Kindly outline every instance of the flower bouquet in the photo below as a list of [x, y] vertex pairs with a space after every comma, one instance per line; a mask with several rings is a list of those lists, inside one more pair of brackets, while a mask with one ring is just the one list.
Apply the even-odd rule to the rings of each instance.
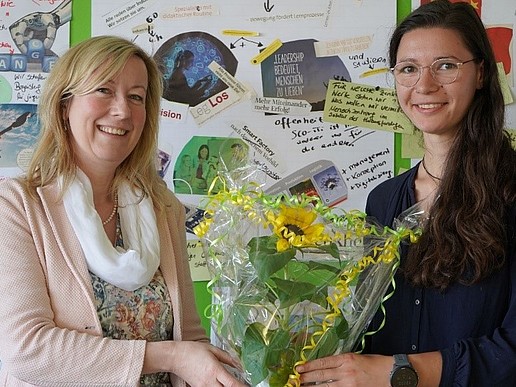
[[410, 216], [394, 230], [386, 228], [379, 229], [360, 211], [340, 212], [324, 206], [318, 198], [304, 195], [294, 197], [266, 195], [253, 179], [253, 167], [246, 166], [219, 175], [221, 189], [207, 199], [205, 219], [194, 230], [203, 243], [212, 279], [208, 285], [213, 300], [210, 309], [212, 327], [223, 348], [240, 359], [244, 369], [243, 378], [253, 386], [300, 386], [300, 378], [294, 367], [309, 360], [357, 349], [370, 321], [384, 299], [386, 290], [398, 265], [398, 247], [403, 240], [415, 241], [418, 234], [418, 220]]

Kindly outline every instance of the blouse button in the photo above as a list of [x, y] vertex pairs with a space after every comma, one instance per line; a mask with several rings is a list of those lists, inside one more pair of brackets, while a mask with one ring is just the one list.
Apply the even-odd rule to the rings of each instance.
[[414, 352], [417, 348], [417, 346], [416, 345], [412, 345], [411, 347]]
[[415, 300], [415, 305], [420, 305], [420, 300], [418, 299]]

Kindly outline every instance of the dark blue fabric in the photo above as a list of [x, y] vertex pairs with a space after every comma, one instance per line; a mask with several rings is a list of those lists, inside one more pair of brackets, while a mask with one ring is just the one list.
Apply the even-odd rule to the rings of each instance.
[[[399, 272], [395, 275], [396, 288], [393, 296], [384, 303], [386, 310], [385, 326], [367, 339], [364, 352], [391, 355], [398, 353], [416, 353], [440, 350], [443, 357], [443, 370], [440, 386], [516, 386], [516, 250], [515, 243], [516, 206], [512, 205], [507, 215], [507, 226], [509, 242], [506, 264], [501, 269], [479, 283], [472, 286], [453, 284], [444, 293], [434, 289], [412, 287]], [[406, 209], [415, 204], [414, 183], [417, 166], [403, 174], [382, 183], [371, 192], [367, 200], [366, 213], [377, 219], [380, 224], [393, 227], [393, 220]], [[375, 331], [383, 321], [383, 314], [377, 313], [368, 330]], [[407, 251], [404, 247], [401, 254], [402, 264]]]

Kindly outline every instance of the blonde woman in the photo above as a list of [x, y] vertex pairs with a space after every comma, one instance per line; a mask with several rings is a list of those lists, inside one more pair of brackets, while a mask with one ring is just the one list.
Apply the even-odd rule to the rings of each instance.
[[155, 167], [160, 99], [162, 94], [162, 79], [155, 63], [145, 52], [129, 41], [116, 37], [94, 37], [73, 47], [59, 59], [45, 84], [39, 107], [42, 135], [26, 176], [0, 183], [0, 235], [0, 293], [4, 296], [0, 313], [0, 385], [13, 386], [172, 386], [241, 386], [221, 364], [235, 365], [226, 353], [209, 345], [195, 309], [193, 289], [187, 259], [183, 207], [158, 176]]

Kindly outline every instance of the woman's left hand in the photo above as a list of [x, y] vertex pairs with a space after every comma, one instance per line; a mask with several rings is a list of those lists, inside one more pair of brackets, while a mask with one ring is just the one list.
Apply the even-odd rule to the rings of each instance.
[[321, 386], [326, 387], [361, 386], [382, 387], [380, 386], [390, 387], [389, 375], [393, 365], [393, 360], [392, 356], [371, 355], [363, 355], [352, 353], [347, 353], [314, 360], [306, 363], [297, 367], [297, 371], [301, 374], [301, 383], [308, 383], [318, 382]]

